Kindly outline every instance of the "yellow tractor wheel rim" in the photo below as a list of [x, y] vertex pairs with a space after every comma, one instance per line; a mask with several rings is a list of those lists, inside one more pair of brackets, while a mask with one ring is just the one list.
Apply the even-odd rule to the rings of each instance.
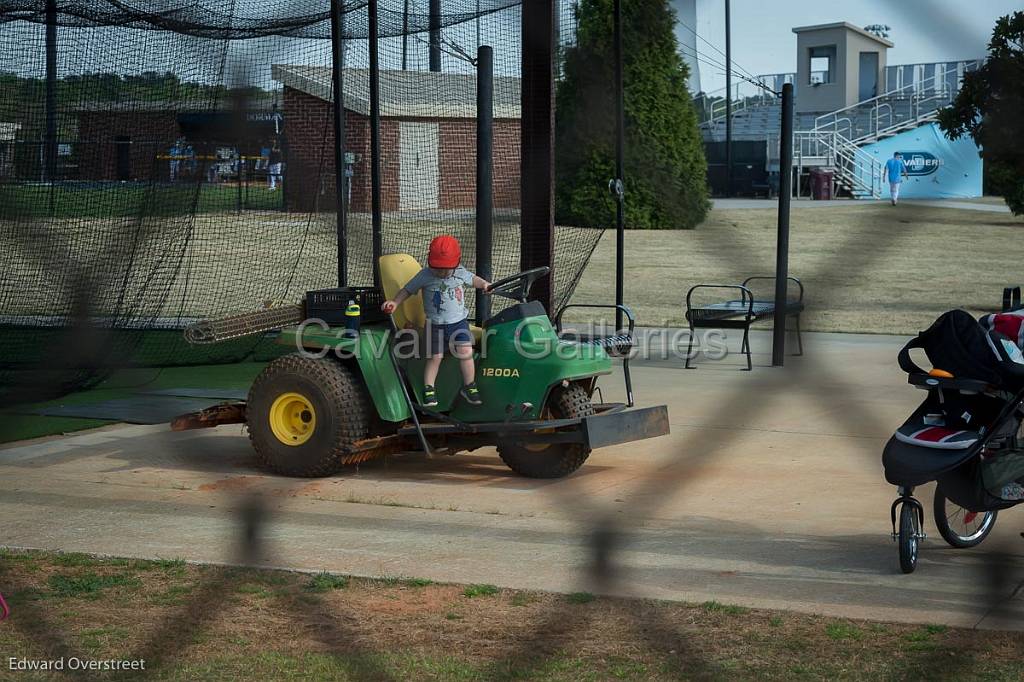
[[269, 425], [274, 435], [281, 443], [292, 446], [302, 445], [311, 438], [316, 426], [316, 413], [309, 399], [299, 393], [289, 392], [276, 397], [269, 410]]

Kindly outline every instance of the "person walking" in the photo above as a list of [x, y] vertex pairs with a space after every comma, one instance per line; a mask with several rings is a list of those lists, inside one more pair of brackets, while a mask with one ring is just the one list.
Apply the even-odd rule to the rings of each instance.
[[890, 188], [890, 199], [893, 206], [897, 204], [899, 196], [901, 184], [904, 178], [908, 177], [907, 166], [903, 160], [900, 152], [896, 151], [891, 159], [886, 162], [883, 168], [883, 181], [888, 181]]
[[278, 183], [282, 182], [282, 155], [278, 140], [275, 139], [269, 152], [268, 177], [270, 191], [276, 191]]

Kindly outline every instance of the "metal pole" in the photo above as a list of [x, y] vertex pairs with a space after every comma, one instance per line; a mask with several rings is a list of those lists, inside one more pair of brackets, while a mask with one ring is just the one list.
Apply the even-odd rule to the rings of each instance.
[[403, 13], [402, 38], [402, 56], [401, 67], [403, 71], [407, 69], [408, 35], [409, 31], [409, 0], [404, 0]]
[[[492, 277], [493, 189], [493, 49], [489, 46], [479, 46], [477, 53], [477, 127], [476, 174], [476, 274], [489, 282]], [[490, 317], [490, 298], [478, 290], [476, 294], [476, 321], [479, 326]]]
[[780, 367], [784, 365], [785, 347], [787, 290], [790, 214], [790, 206], [792, 190], [793, 158], [793, 132], [794, 102], [793, 85], [789, 83], [783, 85], [782, 94], [782, 112], [780, 146], [780, 186], [779, 193], [775, 285], [773, 334], [772, 365]]
[[56, 0], [46, 0], [45, 60], [46, 78], [45, 93], [46, 123], [44, 154], [44, 165], [45, 181], [49, 183], [49, 208], [51, 216], [54, 211], [54, 183], [56, 179], [57, 137], [56, 98], [57, 74], [57, 54], [56, 50], [57, 34], [57, 5]]
[[378, 53], [378, 0], [368, 0], [369, 28], [369, 62], [370, 70], [369, 77], [370, 93], [371, 193], [372, 225], [372, 265], [374, 286], [380, 286], [379, 259], [382, 254], [382, 222], [380, 136], [379, 68]]
[[429, 70], [432, 72], [441, 72], [441, 13], [440, 0], [430, 0], [429, 5]]
[[[624, 158], [625, 136], [622, 31], [621, 0], [614, 0], [613, 11], [613, 18], [615, 73], [616, 133], [616, 179], [614, 189], [616, 200], [616, 259], [615, 282], [615, 301], [617, 305], [623, 305], [624, 271]], [[623, 319], [621, 310], [616, 308], [616, 330], [622, 329]]]
[[523, 0], [521, 7], [522, 27], [521, 69], [522, 83], [520, 92], [521, 110], [520, 126], [521, 190], [521, 245], [520, 268], [525, 270], [541, 266], [551, 267], [553, 271], [534, 284], [530, 298], [541, 301], [549, 315], [555, 315], [553, 290], [554, 270], [554, 154], [555, 61], [552, 0]]
[[335, 180], [336, 187], [337, 273], [339, 288], [348, 284], [347, 258], [347, 195], [345, 191], [345, 145], [346, 125], [344, 109], [344, 25], [343, 0], [331, 0], [331, 11], [332, 65], [334, 144]]
[[731, 117], [732, 107], [731, 78], [732, 73], [731, 44], [730, 0], [725, 0], [725, 41], [726, 63], [725, 75], [726, 81], [726, 147], [725, 151], [726, 161], [726, 197], [731, 197], [732, 191], [732, 121]]

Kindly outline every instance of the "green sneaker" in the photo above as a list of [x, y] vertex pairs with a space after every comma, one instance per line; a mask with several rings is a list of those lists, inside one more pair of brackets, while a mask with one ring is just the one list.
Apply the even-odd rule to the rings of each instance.
[[460, 394], [467, 403], [476, 406], [483, 404], [479, 390], [474, 382], [466, 385], [461, 389]]
[[424, 387], [423, 395], [424, 397], [423, 406], [428, 407], [435, 407], [439, 404], [437, 399], [436, 392], [433, 386], [429, 385]]

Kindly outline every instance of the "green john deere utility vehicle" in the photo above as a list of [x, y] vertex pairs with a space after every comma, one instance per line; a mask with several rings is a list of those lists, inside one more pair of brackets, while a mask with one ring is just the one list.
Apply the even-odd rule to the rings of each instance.
[[[532, 283], [549, 272], [547, 267], [526, 271], [493, 283], [490, 292], [516, 302], [483, 322], [474, 332], [477, 382], [484, 404], [475, 407], [457, 397], [462, 382], [457, 361], [446, 355], [436, 382], [438, 407], [421, 407], [423, 366], [417, 339], [425, 321], [420, 294], [410, 297], [390, 317], [378, 312], [384, 297], [389, 299], [421, 269], [413, 256], [395, 253], [379, 259], [381, 288], [347, 288], [308, 293], [304, 306], [290, 306], [224, 320], [200, 323], [185, 332], [190, 340], [200, 343], [270, 329], [282, 329], [277, 341], [297, 350], [271, 362], [253, 382], [246, 402], [220, 406], [179, 418], [173, 426], [179, 429], [245, 421], [258, 458], [277, 473], [293, 476], [324, 476], [384, 454], [422, 450], [429, 456], [496, 446], [499, 456], [513, 471], [532, 478], [564, 477], [580, 467], [593, 449], [667, 434], [669, 429], [666, 406], [632, 409], [632, 390], [625, 361], [628, 404], [594, 402], [599, 377], [612, 373], [611, 356], [632, 350], [632, 316], [626, 308], [630, 333], [611, 337], [559, 333], [561, 313], [554, 325], [539, 302], [526, 302]], [[357, 334], [348, 334], [340, 319], [322, 307], [325, 293], [332, 295], [334, 312], [341, 311], [351, 297], [362, 302], [363, 318]], [[311, 321], [319, 316], [329, 322]]]

